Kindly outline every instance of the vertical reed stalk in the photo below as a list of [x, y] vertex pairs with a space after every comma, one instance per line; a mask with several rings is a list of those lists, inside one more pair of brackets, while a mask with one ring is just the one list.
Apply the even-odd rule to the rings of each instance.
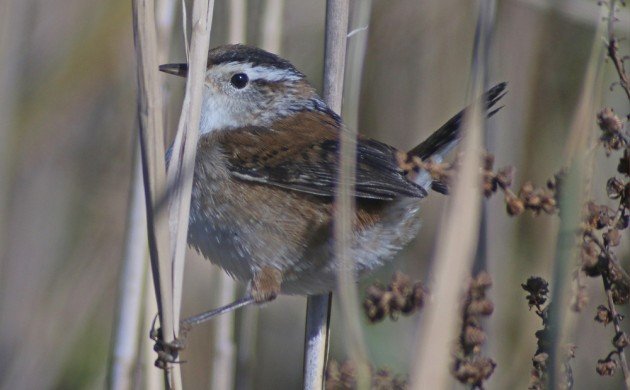
[[139, 347], [140, 343], [138, 339], [142, 315], [141, 314], [145, 274], [147, 270], [147, 241], [146, 210], [142, 180], [142, 169], [139, 148], [137, 148], [134, 155], [130, 200], [127, 223], [127, 230], [123, 261], [123, 267], [119, 278], [118, 297], [116, 309], [112, 348], [108, 376], [108, 387], [114, 389], [133, 389], [134, 368], [137, 361]]
[[[134, 166], [132, 174], [131, 193], [128, 214], [127, 232], [123, 262], [123, 267], [119, 281], [119, 295], [116, 310], [113, 339], [112, 357], [110, 361], [108, 377], [110, 388], [123, 389], [130, 389], [133, 385], [133, 370], [142, 354], [139, 350], [142, 344], [137, 339], [141, 325], [141, 321], [152, 323], [152, 314], [144, 317], [143, 306], [148, 302], [146, 297], [150, 296], [155, 299], [154, 294], [149, 294], [149, 283], [145, 283], [145, 274], [147, 270], [147, 232], [146, 209], [142, 179], [142, 168], [139, 144], [134, 156]], [[166, 57], [168, 50], [174, 19], [174, 1], [168, 0], [157, 0], [156, 15], [158, 45], [158, 61], [162, 62]], [[154, 357], [150, 355], [151, 363], [147, 365], [146, 371], [152, 373], [158, 372], [152, 363]], [[146, 336], [148, 333], [139, 333]]]
[[171, 253], [173, 296], [173, 309], [175, 321], [175, 334], [179, 333], [179, 323], [183, 285], [183, 275], [187, 242], [189, 214], [193, 175], [201, 112], [202, 92], [209, 48], [211, 25], [214, 5], [214, 1], [196, 0], [193, 5], [192, 18], [192, 32], [190, 49], [189, 68], [184, 99], [177, 132], [172, 149], [172, 155], [167, 175], [167, 180], [170, 191], [168, 199], [169, 209], [169, 222], [171, 235], [172, 249]]
[[278, 54], [281, 52], [282, 42], [282, 36], [284, 0], [266, 0], [264, 4], [260, 34], [260, 47], [270, 52]]
[[[142, 162], [147, 214], [147, 225], [151, 265], [161, 327], [164, 341], [169, 342], [175, 340], [175, 330], [172, 294], [172, 271], [169, 260], [170, 246], [166, 208], [158, 206], [165, 196], [165, 170], [163, 137], [162, 104], [161, 90], [158, 80], [158, 55], [154, 3], [150, 0], [132, 0], [134, 39], [137, 60], [138, 84], [138, 114]], [[181, 378], [179, 366], [173, 365], [165, 370], [167, 387], [181, 389]]]
[[345, 79], [344, 110], [344, 119], [345, 127], [340, 136], [340, 161], [339, 178], [335, 201], [337, 206], [334, 213], [335, 259], [338, 263], [337, 291], [339, 295], [340, 309], [344, 331], [344, 337], [350, 360], [357, 365], [357, 388], [369, 388], [370, 380], [369, 360], [364, 342], [360, 320], [361, 316], [359, 299], [356, 285], [355, 260], [351, 254], [351, 249], [353, 234], [353, 223], [356, 208], [354, 193], [356, 178], [356, 151], [361, 79], [368, 35], [367, 29], [370, 19], [371, 1], [362, 1], [353, 3], [352, 12], [352, 19], [355, 29], [359, 29], [348, 44], [347, 70]]
[[[439, 236], [433, 266], [434, 284], [433, 289], [433, 302], [429, 306], [421, 323], [415, 349], [414, 367], [410, 376], [413, 389], [437, 389], [448, 388], [452, 343], [458, 327], [462, 290], [471, 268], [475, 253], [479, 234], [481, 191], [479, 184], [480, 151], [482, 144], [482, 130], [484, 123], [483, 107], [477, 99], [464, 119], [464, 123], [462, 131], [465, 136], [463, 143], [464, 156], [447, 210]], [[471, 68], [472, 87], [469, 96], [475, 97], [480, 96], [483, 88], [486, 65], [485, 51], [487, 34], [477, 33]], [[477, 32], [489, 31], [488, 23], [491, 23], [494, 10], [494, 1], [481, 1], [477, 23]]]
[[147, 335], [151, 332], [155, 313], [159, 313], [157, 305], [157, 301], [154, 290], [148, 287], [152, 282], [152, 276], [148, 272], [145, 276], [144, 286], [145, 284], [143, 299], [143, 312], [144, 320], [141, 330], [141, 342], [138, 369], [142, 372], [141, 383], [137, 388], [156, 390], [160, 390], [165, 388], [165, 384], [161, 374], [161, 370], [154, 365], [155, 359], [154, 343]]
[[[323, 95], [324, 100], [332, 110], [338, 113], [341, 111], [342, 93], [344, 74], [348, 21], [349, 4], [348, 0], [327, 0], [326, 13], [326, 27]], [[304, 363], [304, 389], [311, 390], [324, 389], [324, 373], [327, 359], [330, 315], [330, 306], [333, 293], [314, 296], [309, 296], [307, 300], [307, 306]]]
[[588, 151], [592, 149], [592, 129], [601, 98], [602, 82], [603, 46], [600, 41], [604, 31], [603, 14], [595, 33], [578, 105], [575, 112], [565, 151], [567, 173], [563, 181], [559, 203], [560, 224], [556, 246], [551, 286], [553, 286], [552, 297], [549, 308], [550, 330], [549, 340], [551, 344], [548, 369], [550, 389], [559, 388], [562, 381], [561, 368], [565, 359], [563, 344], [567, 342], [571, 326], [566, 321], [569, 308], [570, 284], [571, 271], [577, 254], [577, 240], [583, 213], [583, 208], [589, 188], [588, 173], [592, 173], [593, 155]]

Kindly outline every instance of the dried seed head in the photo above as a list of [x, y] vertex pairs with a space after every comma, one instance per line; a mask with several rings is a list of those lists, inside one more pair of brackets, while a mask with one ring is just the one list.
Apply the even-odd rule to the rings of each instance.
[[493, 173], [492, 172], [484, 171], [482, 175], [483, 180], [482, 183], [482, 190], [485, 197], [488, 198], [497, 191], [498, 187], [497, 182]]
[[520, 215], [524, 212], [525, 208], [524, 202], [520, 199], [511, 195], [506, 194], [505, 200], [507, 213], [511, 216], [516, 216]]
[[598, 260], [599, 250], [598, 246], [592, 241], [584, 241], [581, 247], [580, 255], [583, 269], [589, 274], [599, 270], [594, 270], [599, 264]]
[[534, 194], [535, 189], [532, 183], [528, 181], [524, 183], [520, 190], [519, 194], [519, 198], [524, 199], [526, 199]]
[[[623, 230], [627, 228], [630, 224], [630, 215], [629, 210], [630, 212], [630, 206], [626, 206], [626, 210], [624, 210], [615, 227], [620, 230]], [[630, 196], [627, 198], [630, 199]]]
[[366, 296], [363, 303], [364, 311], [366, 315], [371, 322], [377, 322], [383, 319], [387, 316], [395, 320], [401, 313], [407, 315], [411, 314], [423, 307], [428, 293], [419, 281], [412, 284], [410, 277], [398, 272], [393, 275], [390, 284], [386, 287], [379, 283], [375, 283], [369, 286], [366, 290]]
[[480, 346], [484, 343], [486, 339], [486, 335], [483, 329], [473, 326], [466, 326], [464, 332], [464, 340], [465, 346], [469, 348], [474, 347]]
[[623, 127], [623, 123], [619, 117], [615, 114], [613, 108], [606, 107], [601, 110], [597, 115], [597, 121], [598, 125], [602, 131], [607, 132], [617, 132], [621, 131]]
[[618, 332], [613, 339], [613, 345], [618, 349], [622, 349], [626, 347], [630, 344], [630, 340], [625, 332]]
[[610, 229], [602, 235], [605, 245], [607, 245], [613, 247], [620, 245], [621, 235], [618, 229]]
[[615, 114], [612, 108], [604, 108], [597, 114], [597, 122], [603, 133], [600, 138], [608, 155], [613, 150], [619, 150], [626, 146], [626, 140], [621, 132], [623, 129], [623, 121], [617, 116]]
[[492, 279], [489, 273], [485, 271], [481, 271], [472, 281], [471, 284], [471, 288], [474, 289], [479, 289], [484, 291], [492, 286]]
[[597, 229], [601, 229], [611, 224], [613, 220], [614, 216], [614, 212], [608, 207], [604, 205], [598, 205], [591, 201], [586, 203], [586, 223], [592, 228]]
[[479, 315], [482, 316], [488, 316], [492, 314], [494, 309], [494, 304], [488, 299], [481, 299], [479, 300], [475, 300], [471, 301], [467, 307], [467, 314], [473, 316]]
[[613, 376], [618, 365], [615, 359], [608, 357], [606, 359], [602, 359], [598, 360], [596, 367], [596, 371], [599, 375], [604, 376]]
[[542, 368], [544, 368], [546, 365], [547, 360], [549, 356], [547, 353], [543, 352], [536, 354], [532, 360], [535, 366]]
[[498, 171], [496, 176], [496, 180], [499, 186], [503, 188], [508, 188], [512, 186], [515, 169], [515, 168], [510, 166], [508, 167], [502, 168], [502, 169]]
[[545, 212], [549, 214], [555, 213], [557, 209], [557, 202], [553, 193], [545, 193], [542, 202], [542, 207]]
[[529, 293], [526, 297], [530, 308], [533, 306], [540, 307], [546, 302], [547, 298], [547, 294], [549, 293], [548, 282], [542, 278], [538, 277], [530, 277], [525, 283], [521, 285], [524, 290]]
[[627, 304], [630, 299], [630, 291], [627, 285], [622, 283], [613, 283], [611, 291], [612, 293], [613, 300], [615, 304]]
[[601, 275], [604, 271], [608, 269], [608, 260], [605, 255], [600, 253], [595, 259], [593, 263], [587, 262], [583, 262], [582, 266], [582, 270], [587, 276], [592, 277], [597, 277]]
[[372, 379], [371, 390], [404, 390], [408, 388], [407, 380], [393, 374], [390, 370], [386, 369], [380, 369], [373, 375]]
[[452, 370], [453, 374], [461, 383], [468, 384], [475, 386], [480, 386], [483, 381], [488, 379], [492, 374], [497, 364], [492, 359], [484, 357], [479, 357], [469, 360], [457, 360]]
[[612, 320], [612, 314], [609, 309], [605, 306], [603, 305], [599, 305], [597, 309], [596, 317], [593, 319], [597, 322], [601, 323], [605, 326], [611, 322]]
[[483, 158], [483, 169], [487, 171], [492, 171], [493, 169], [495, 159], [493, 154], [488, 153], [484, 153]]
[[623, 182], [617, 178], [615, 177], [611, 177], [608, 181], [606, 187], [609, 198], [614, 199], [618, 199], [622, 194], [624, 190], [625, 186]]

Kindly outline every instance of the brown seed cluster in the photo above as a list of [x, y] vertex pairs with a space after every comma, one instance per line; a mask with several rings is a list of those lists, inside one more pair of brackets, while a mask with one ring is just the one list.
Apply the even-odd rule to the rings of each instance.
[[[598, 204], [592, 201], [586, 203], [583, 213], [582, 236], [579, 253], [580, 267], [584, 274], [590, 277], [602, 277], [610, 292], [613, 304], [621, 304], [630, 301], [630, 277], [622, 267], [617, 259], [614, 248], [620, 245], [623, 234], [630, 224], [630, 186], [629, 175], [624, 175], [624, 178], [614, 177], [609, 178], [606, 184], [606, 188], [609, 198], [618, 201], [618, 205], [616, 209], [603, 204]], [[596, 318], [600, 318], [599, 314]]]
[[[332, 360], [327, 365], [325, 377], [325, 390], [350, 390], [357, 389], [357, 374], [356, 365], [350, 361], [346, 361], [340, 364], [336, 361]], [[375, 370], [371, 368], [371, 384], [370, 388], [373, 390], [406, 390], [408, 387], [408, 382], [406, 378], [402, 376], [393, 374], [388, 368], [380, 368]]]
[[597, 309], [596, 315], [594, 319], [597, 322], [601, 323], [605, 326], [612, 322], [612, 313], [607, 307], [603, 305], [599, 305]]
[[440, 183], [443, 188], [447, 191], [457, 168], [457, 163], [437, 163], [429, 159], [424, 161], [416, 156], [410, 156], [406, 153], [400, 151], [396, 156], [399, 167], [405, 171], [410, 180], [415, 180], [418, 175], [423, 171], [428, 172], [435, 183]]
[[463, 307], [463, 320], [462, 327], [454, 356], [455, 358], [451, 369], [452, 373], [457, 380], [464, 384], [470, 385], [474, 388], [483, 389], [483, 382], [490, 378], [497, 364], [491, 359], [482, 355], [482, 346], [486, 340], [486, 334], [482, 326], [482, 319], [492, 314], [494, 306], [486, 295], [486, 291], [492, 286], [491, 276], [486, 272], [480, 272], [470, 283]]
[[500, 169], [496, 172], [493, 171], [494, 157], [487, 153], [484, 158], [484, 164], [482, 174], [483, 182], [482, 186], [485, 197], [488, 197], [500, 190], [504, 193], [507, 213], [512, 216], [520, 215], [527, 210], [532, 211], [536, 216], [542, 212], [549, 214], [554, 214], [557, 209], [557, 180], [549, 181], [546, 189], [541, 188], [537, 188], [530, 182], [525, 182], [518, 192], [514, 193], [511, 189], [515, 169], [512, 167], [507, 167]]
[[[488, 198], [498, 191], [503, 191], [508, 215], [517, 216], [528, 210], [532, 211], [535, 215], [542, 213], [553, 214], [557, 211], [558, 185], [561, 174], [556, 175], [555, 179], [549, 181], [546, 188], [537, 188], [530, 182], [526, 182], [517, 193], [511, 190], [515, 171], [514, 167], [510, 166], [494, 171], [494, 156], [487, 152], [483, 155], [481, 170], [482, 189], [484, 196]], [[404, 169], [411, 172], [427, 171], [435, 182], [439, 182], [443, 187], [448, 188], [458, 167], [457, 160], [453, 163], [435, 163], [430, 160], [423, 161], [416, 157], [411, 159], [400, 157], [405, 162], [399, 162]]]
[[392, 277], [391, 282], [386, 286], [377, 282], [369, 286], [366, 291], [366, 296], [363, 305], [365, 313], [371, 323], [377, 322], [382, 320], [387, 316], [395, 320], [400, 314], [409, 315], [419, 310], [423, 307], [428, 295], [427, 291], [419, 281], [414, 282], [406, 275], [400, 272], [396, 272]]
[[339, 390], [352, 389], [356, 388], [356, 367], [352, 362], [348, 361], [341, 364], [333, 360], [328, 363], [326, 369], [326, 382], [325, 386], [326, 390]]
[[491, 154], [486, 152], [483, 157], [482, 178], [482, 187], [484, 196], [488, 198], [500, 189], [506, 189], [512, 187], [513, 178], [515, 171], [514, 167], [504, 167], [495, 173], [493, 169], [495, 157]]
[[608, 155], [613, 151], [620, 150], [628, 146], [628, 136], [623, 132], [625, 123], [617, 116], [612, 108], [606, 107], [601, 110], [597, 115], [597, 123], [602, 133], [600, 137], [600, 140]]
[[598, 359], [596, 366], [596, 371], [599, 375], [604, 376], [613, 376], [618, 366], [618, 364], [616, 360], [612, 358], [612, 354], [603, 359]]
[[549, 291], [549, 287], [548, 282], [544, 279], [540, 277], [531, 277], [523, 284], [521, 286], [528, 294], [526, 298], [528, 302], [529, 308], [536, 307], [538, 311], [546, 302], [548, 298]]
[[627, 229], [630, 222], [630, 210], [626, 205], [626, 199], [620, 199], [619, 207], [615, 210], [605, 205], [600, 205], [590, 201], [585, 206], [582, 239], [579, 255], [581, 270], [589, 277], [603, 277], [609, 280], [616, 304], [630, 301], [630, 277], [620, 265], [613, 250], [615, 247], [619, 246], [623, 235], [622, 231]]
[[[627, 128], [629, 115], [622, 119], [616, 115], [612, 108], [604, 107], [597, 115], [597, 123], [601, 131], [600, 142], [607, 156], [611, 156], [614, 152], [622, 151], [617, 168], [618, 175], [609, 178], [606, 183], [606, 191], [608, 198], [617, 202], [616, 209], [590, 201], [585, 208], [580, 256], [582, 269], [586, 275], [593, 277], [601, 277], [607, 299], [607, 305], [599, 305], [594, 319], [605, 326], [612, 323], [615, 332], [612, 341], [614, 348], [605, 358], [597, 361], [596, 372], [604, 377], [613, 375], [620, 364], [626, 377], [628, 370], [625, 354], [625, 350], [630, 343], [630, 338], [621, 328], [622, 315], [617, 310], [616, 305], [630, 302], [630, 277], [618, 262], [614, 249], [620, 245], [623, 234], [630, 224], [630, 150], [629, 133]], [[619, 54], [619, 40], [614, 35], [613, 23], [617, 20], [614, 16], [616, 10], [612, 8], [609, 20], [607, 52], [609, 59], [613, 63], [620, 80], [613, 84], [622, 87], [630, 102], [630, 78], [625, 69], [625, 57]]]
[[[547, 388], [546, 385], [548, 380], [547, 367], [549, 356], [549, 352], [552, 345], [549, 314], [550, 301], [549, 300], [549, 285], [547, 281], [539, 277], [530, 277], [525, 283], [520, 286], [529, 294], [526, 297], [530, 310], [535, 307], [535, 312], [542, 321], [543, 327], [535, 333], [537, 341], [537, 349], [532, 360], [532, 368], [529, 387], [527, 388], [534, 390], [542, 390]], [[575, 355], [576, 345], [569, 344], [565, 346], [565, 357], [561, 367], [561, 382], [558, 387], [568, 389], [572, 388], [573, 380], [573, 373], [570, 365], [570, 361]]]

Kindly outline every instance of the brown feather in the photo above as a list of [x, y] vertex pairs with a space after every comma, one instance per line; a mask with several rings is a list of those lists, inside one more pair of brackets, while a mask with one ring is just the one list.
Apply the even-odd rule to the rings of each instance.
[[[218, 140], [224, 148], [233, 174], [239, 179], [265, 183], [297, 191], [322, 196], [334, 196], [337, 179], [339, 141], [340, 125], [336, 118], [325, 112], [315, 111], [301, 111], [290, 117], [277, 120], [271, 128], [259, 127], [247, 127], [219, 132]], [[401, 196], [422, 198], [427, 194], [425, 190], [407, 179], [397, 157], [399, 151], [380, 142], [360, 137], [357, 146], [357, 167], [355, 188], [356, 198], [391, 200]]]
[[[254, 272], [269, 266], [283, 270], [283, 280], [288, 282], [299, 275], [303, 267], [324, 267], [330, 260], [330, 256], [309, 256], [310, 261], [322, 261], [321, 265], [303, 262], [306, 253], [314, 248], [326, 249], [328, 240], [332, 237], [333, 199], [287, 189], [273, 185], [244, 180], [236, 180], [231, 175], [228, 160], [235, 153], [252, 157], [254, 153], [252, 133], [233, 134], [238, 138], [216, 132], [204, 135], [199, 140], [191, 206], [191, 235], [189, 242], [209, 259], [222, 267], [229, 273], [243, 280], [254, 278]], [[359, 234], [374, 228], [379, 223], [384, 208], [391, 202], [371, 199], [358, 199], [354, 230]], [[223, 255], [214, 252], [222, 248], [241, 248], [243, 254], [252, 264], [237, 262], [222, 261]], [[213, 236], [202, 237], [208, 229], [213, 230]], [[239, 143], [236, 148], [232, 141]]]

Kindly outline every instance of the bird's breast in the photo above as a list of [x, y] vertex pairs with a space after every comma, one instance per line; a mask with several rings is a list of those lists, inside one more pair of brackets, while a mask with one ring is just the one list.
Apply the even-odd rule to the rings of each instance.
[[325, 202], [312, 200], [309, 196], [270, 185], [245, 181], [232, 176], [220, 146], [203, 137], [200, 141], [194, 173], [189, 232], [189, 243], [206, 257], [240, 280], [249, 280], [255, 272], [265, 267], [271, 267], [281, 270], [293, 268], [303, 260], [304, 254], [320, 234], [324, 234], [330, 220], [330, 205]]

